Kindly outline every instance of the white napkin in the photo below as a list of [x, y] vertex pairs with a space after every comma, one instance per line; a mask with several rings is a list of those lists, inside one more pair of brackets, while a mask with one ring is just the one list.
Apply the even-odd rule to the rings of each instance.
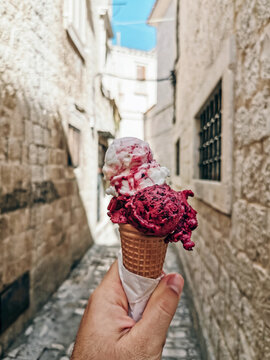
[[143, 312], [148, 301], [151, 295], [159, 283], [163, 275], [162, 275], [156, 279], [146, 278], [142, 276], [133, 273], [129, 271], [124, 267], [122, 259], [122, 250], [120, 250], [118, 257], [118, 265], [120, 278], [129, 303], [129, 316], [133, 318], [136, 322], [140, 320]]

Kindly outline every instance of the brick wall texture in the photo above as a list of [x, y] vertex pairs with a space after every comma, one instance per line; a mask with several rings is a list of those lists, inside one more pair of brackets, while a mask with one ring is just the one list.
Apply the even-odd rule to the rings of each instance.
[[[0, 336], [0, 347], [5, 348], [23, 328], [27, 322], [68, 274], [73, 264], [81, 257], [92, 242], [88, 223], [95, 223], [96, 214], [88, 209], [95, 209], [97, 172], [97, 131], [91, 130], [84, 114], [93, 113], [93, 83], [94, 73], [97, 69], [97, 30], [95, 35], [88, 23], [87, 34], [90, 49], [84, 63], [74, 48], [63, 26], [63, 0], [35, 1], [31, 0], [23, 1], [8, 0], [0, 3], [0, 292], [25, 272], [30, 271], [30, 306], [26, 312]], [[79, 185], [72, 167], [68, 166], [66, 129], [71, 121], [79, 124], [82, 136], [81, 141], [81, 165], [78, 171]], [[108, 102], [96, 104], [96, 112], [106, 109], [110, 112]], [[83, 115], [74, 108], [75, 103], [85, 110]], [[83, 203], [86, 199], [87, 214]]]
[[215, 61], [226, 38], [233, 36], [236, 44], [236, 59], [233, 71], [235, 76], [234, 89], [234, 100], [232, 198], [232, 211], [228, 216], [216, 210], [209, 203], [194, 199], [192, 204], [198, 212], [199, 227], [194, 233], [194, 239], [197, 244], [193, 253], [179, 251], [191, 288], [209, 351], [209, 358], [219, 360], [241, 360], [270, 359], [270, 137], [269, 90], [270, 66], [270, 12], [269, 1], [259, 0], [230, 0], [218, 1], [210, 0], [197, 2], [182, 0], [180, 4], [180, 57], [177, 74], [178, 78], [177, 93], [177, 120], [176, 129], [181, 135], [182, 187], [189, 187], [192, 181], [193, 128], [191, 119], [188, 114], [188, 106], [199, 91], [207, 70]]

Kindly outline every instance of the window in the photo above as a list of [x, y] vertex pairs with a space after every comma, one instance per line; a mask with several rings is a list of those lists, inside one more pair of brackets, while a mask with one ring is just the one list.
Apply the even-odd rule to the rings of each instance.
[[179, 176], [180, 174], [180, 139], [178, 139], [175, 145], [175, 175]]
[[86, 43], [86, 29], [87, 9], [87, 5], [86, 0], [65, 0], [64, 16], [65, 22], [65, 27], [68, 33], [68, 34], [79, 53], [84, 60], [85, 54], [84, 50]]
[[68, 139], [70, 154], [69, 165], [74, 167], [78, 167], [80, 162], [80, 130], [79, 130], [71, 125], [69, 125], [68, 132]]
[[199, 177], [200, 179], [221, 181], [221, 141], [222, 101], [222, 96], [221, 83], [220, 81], [213, 93], [202, 108], [198, 116], [199, 126], [200, 129], [199, 134], [200, 141], [199, 152]]
[[137, 65], [137, 80], [138, 80], [142, 81], [146, 79], [146, 67], [141, 65]]

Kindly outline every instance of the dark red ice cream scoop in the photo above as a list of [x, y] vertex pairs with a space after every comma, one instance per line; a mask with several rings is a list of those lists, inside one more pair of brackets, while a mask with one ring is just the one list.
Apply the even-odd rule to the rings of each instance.
[[195, 244], [191, 240], [191, 233], [197, 226], [196, 211], [188, 204], [187, 200], [188, 196], [193, 196], [193, 191], [187, 190], [176, 192], [167, 185], [163, 185], [155, 185], [147, 187], [139, 191], [134, 196], [124, 196], [114, 197], [111, 201], [108, 207], [108, 213], [113, 223], [128, 223], [132, 225], [141, 232], [147, 235], [158, 236], [166, 236], [165, 242], [174, 242], [181, 241], [186, 250], [192, 250]]
[[173, 242], [182, 241], [183, 247], [187, 250], [191, 250], [195, 245], [191, 238], [192, 232], [198, 225], [196, 216], [197, 212], [188, 204], [187, 200], [189, 196], [194, 196], [193, 192], [190, 190], [179, 191], [178, 194], [181, 204], [184, 208], [184, 211], [173, 233], [169, 234], [165, 240], [167, 242]]
[[163, 185], [154, 185], [146, 188], [138, 192], [127, 201], [126, 206], [125, 204], [128, 223], [132, 225], [141, 232], [146, 234], [158, 236], [166, 236], [172, 232], [173, 232], [185, 210], [181, 203], [177, 192], [171, 189], [167, 184]]
[[113, 223], [123, 224], [127, 224], [128, 223], [126, 214], [126, 210], [125, 205], [127, 201], [129, 198], [129, 196], [120, 195], [120, 196], [112, 198], [108, 206], [108, 215]]

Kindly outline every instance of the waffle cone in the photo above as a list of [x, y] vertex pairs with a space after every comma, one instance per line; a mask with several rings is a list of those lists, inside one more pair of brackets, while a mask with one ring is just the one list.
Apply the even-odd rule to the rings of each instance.
[[167, 245], [164, 241], [165, 237], [148, 236], [140, 232], [131, 225], [127, 224], [119, 224], [119, 229], [121, 240], [123, 263], [126, 269], [133, 273], [149, 278], [158, 278], [162, 273], [163, 266], [167, 249]]

